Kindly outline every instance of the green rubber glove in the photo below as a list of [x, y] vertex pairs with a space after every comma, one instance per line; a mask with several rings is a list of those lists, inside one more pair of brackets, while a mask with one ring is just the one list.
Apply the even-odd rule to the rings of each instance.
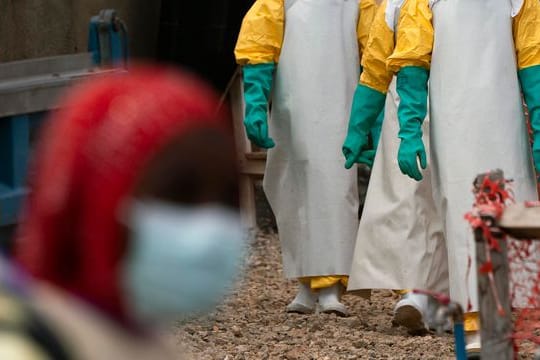
[[523, 69], [519, 71], [519, 77], [521, 84], [522, 90], [529, 112], [530, 123], [533, 133], [533, 159], [537, 174], [537, 178], [540, 173], [540, 64]]
[[268, 130], [268, 104], [269, 96], [272, 86], [275, 63], [265, 63], [267, 64], [245, 65], [243, 69], [244, 94], [245, 106], [245, 115], [244, 124], [248, 138], [259, 147], [267, 149], [275, 147], [275, 142], [269, 137]]
[[374, 150], [377, 150], [380, 137], [382, 130], [382, 126], [384, 118], [384, 107], [383, 109], [380, 113], [374, 125], [372, 126], [371, 131], [371, 136]]
[[428, 82], [429, 74], [428, 70], [420, 67], [412, 66], [401, 68], [397, 76], [397, 91], [400, 97], [400, 104], [398, 108], [398, 114], [400, 129], [398, 136], [401, 140], [398, 155], [398, 163], [402, 173], [418, 181], [422, 180], [423, 177], [418, 165], [418, 158], [422, 169], [427, 168], [427, 160], [425, 148], [422, 139], [422, 125], [427, 113]]
[[363, 150], [357, 160], [357, 163], [366, 165], [370, 168], [374, 167], [373, 166], [374, 160], [376, 154], [376, 150], [372, 148], [365, 148], [367, 149]]
[[[354, 95], [347, 135], [342, 148], [343, 153], [346, 159], [345, 168], [349, 169], [356, 163], [364, 163], [371, 167], [374, 156], [374, 151], [368, 152], [373, 149], [366, 148], [369, 144], [369, 140], [368, 136], [373, 126], [384, 107], [386, 96], [385, 94], [372, 89], [362, 84], [359, 84]], [[369, 151], [364, 153], [367, 149]]]
[[357, 162], [360, 164], [364, 164], [371, 168], [373, 167], [374, 160], [375, 158], [379, 140], [382, 129], [382, 123], [384, 119], [384, 108], [377, 118], [375, 124], [371, 127], [368, 145], [365, 146], [361, 152]]

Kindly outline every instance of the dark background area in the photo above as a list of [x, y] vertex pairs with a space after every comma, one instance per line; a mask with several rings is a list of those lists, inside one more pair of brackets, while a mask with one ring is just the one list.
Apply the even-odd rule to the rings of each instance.
[[[127, 26], [129, 37], [129, 47], [130, 57], [133, 62], [141, 60], [156, 60], [189, 69], [213, 84], [219, 90], [224, 90], [236, 67], [234, 56], [234, 49], [242, 20], [254, 0], [207, 0], [203, 1], [183, 0], [99, 0], [84, 1], [64, 0], [0, 0], [0, 63], [86, 52], [88, 48], [88, 34], [90, 19], [104, 9], [114, 9]], [[4, 244], [4, 239], [10, 239], [15, 226], [0, 227], [0, 252], [6, 246], [9, 252], [10, 244]], [[265, 225], [271, 227], [273, 220], [263, 195], [259, 192], [259, 204], [266, 220]]]
[[102, 0], [83, 1], [62, 0], [0, 0], [0, 62], [12, 61], [83, 52], [87, 51], [88, 29], [90, 17], [98, 14], [101, 9], [111, 8], [117, 10], [118, 16], [124, 20], [128, 28], [130, 41], [129, 46], [132, 59], [154, 59], [187, 67], [213, 83], [219, 89], [224, 89], [235, 68], [235, 64], [233, 51], [242, 19], [254, 0], [206, 0], [202, 1], [184, 0]]
[[194, 70], [220, 89], [224, 89], [236, 67], [233, 52], [242, 19], [254, 0], [216, 0], [192, 1], [162, 0], [157, 51], [157, 56], [159, 60], [180, 64]]

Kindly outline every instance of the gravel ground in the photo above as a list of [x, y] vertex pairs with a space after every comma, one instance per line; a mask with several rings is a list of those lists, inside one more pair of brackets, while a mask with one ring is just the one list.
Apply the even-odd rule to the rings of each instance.
[[173, 331], [173, 337], [176, 343], [188, 349], [195, 359], [209, 360], [272, 359], [300, 360], [311, 359], [453, 359], [453, 338], [448, 335], [440, 337], [429, 335], [418, 337], [409, 336], [404, 329], [391, 327], [392, 308], [397, 299], [391, 291], [376, 291], [370, 301], [351, 295], [345, 295], [344, 300], [352, 312], [348, 319], [325, 314], [307, 315], [286, 314], [284, 308], [295, 295], [295, 283], [283, 280], [278, 238], [273, 234], [260, 234], [252, 245], [244, 278], [233, 295], [214, 313], [207, 317], [177, 326]]
[[[268, 359], [303, 360], [311, 359], [324, 360], [357, 359], [454, 359], [453, 346], [453, 337], [449, 335], [438, 336], [431, 334], [419, 337], [408, 335], [405, 329], [392, 327], [391, 322], [393, 307], [398, 299], [392, 291], [375, 291], [370, 301], [351, 295], [345, 295], [343, 300], [351, 312], [349, 319], [324, 314], [304, 315], [288, 314], [284, 311], [287, 304], [295, 296], [296, 286], [294, 282], [284, 280], [282, 273], [280, 249], [273, 215], [259, 184], [256, 191], [257, 201], [258, 227], [264, 230], [252, 242], [244, 276], [236, 290], [216, 312], [206, 317], [175, 326], [168, 337], [178, 349], [178, 353], [191, 353], [193, 359], [210, 360], [264, 360]], [[532, 354], [534, 347], [527, 343], [522, 349], [521, 359], [533, 359]], [[363, 195], [367, 186], [368, 173], [359, 173], [359, 187]]]

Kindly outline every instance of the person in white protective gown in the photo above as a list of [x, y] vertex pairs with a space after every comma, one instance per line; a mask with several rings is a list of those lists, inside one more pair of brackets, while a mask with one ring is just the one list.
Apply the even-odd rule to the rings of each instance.
[[480, 343], [477, 320], [473, 315], [478, 308], [476, 272], [473, 235], [464, 217], [473, 205], [472, 182], [478, 174], [499, 168], [504, 170], [505, 176], [514, 180], [512, 187], [516, 200], [535, 200], [537, 196], [530, 149], [520, 93], [520, 85], [531, 113], [531, 122], [534, 132], [534, 152], [537, 169], [540, 164], [539, 147], [540, 65], [540, 2], [536, 0], [498, 0], [482, 1], [460, 0], [445, 1], [429, 0], [405, 0], [398, 20], [396, 49], [388, 61], [389, 69], [397, 73], [397, 89], [401, 100], [398, 111], [400, 127], [398, 161], [401, 172], [417, 180], [422, 180], [422, 171], [428, 164], [422, 137], [421, 125], [427, 111], [428, 81], [429, 77], [431, 171], [433, 182], [433, 193], [442, 216], [449, 263], [450, 295], [468, 310], [469, 320], [465, 325], [468, 336], [468, 349], [470, 353], [479, 351]]
[[[352, 99], [360, 67], [360, 56], [377, 6], [374, 0], [336, 0], [320, 1], [298, 0], [257, 0], [244, 18], [235, 52], [238, 63], [243, 66], [244, 97], [246, 105], [245, 124], [247, 135], [257, 146], [269, 149], [263, 187], [276, 217], [282, 251], [285, 277], [299, 280], [298, 296], [286, 307], [289, 312], [312, 313], [318, 303], [321, 311], [347, 315], [347, 309], [341, 302], [341, 294], [346, 288], [358, 223], [358, 202], [357, 175], [343, 169], [340, 148], [346, 131]], [[270, 94], [273, 93], [271, 119], [267, 123], [267, 111]]]
[[[376, 13], [362, 60], [363, 69], [353, 102], [347, 137], [343, 147], [347, 169], [365, 157], [369, 131], [384, 107], [384, 120], [367, 193], [364, 211], [361, 218], [348, 286], [349, 291], [380, 288], [391, 289], [422, 289], [448, 294], [447, 258], [441, 222], [432, 196], [430, 171], [426, 171], [424, 181], [420, 183], [402, 176], [396, 162], [399, 147], [397, 109], [399, 101], [393, 74], [387, 70], [386, 61], [395, 49], [395, 27], [402, 1], [389, 0], [383, 2]], [[427, 296], [404, 291], [403, 297], [394, 308], [394, 323], [404, 326], [414, 333], [424, 332], [430, 325], [435, 306]], [[428, 134], [425, 130], [423, 138], [428, 143]], [[426, 130], [428, 125], [427, 120], [423, 123]]]

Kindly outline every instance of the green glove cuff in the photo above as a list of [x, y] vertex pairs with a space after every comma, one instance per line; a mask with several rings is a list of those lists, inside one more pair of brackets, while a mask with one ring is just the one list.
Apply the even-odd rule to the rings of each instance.
[[536, 65], [520, 70], [518, 74], [520, 81], [522, 90], [529, 112], [530, 123], [534, 134], [534, 150], [540, 150], [540, 65]]
[[358, 143], [368, 136], [379, 115], [384, 108], [386, 94], [380, 92], [370, 88], [362, 84], [359, 84], [354, 95], [348, 129], [347, 137], [344, 144], [343, 149], [354, 149]]
[[398, 108], [398, 116], [400, 125], [399, 138], [404, 139], [422, 139], [422, 131], [421, 126], [427, 114], [428, 81], [429, 77], [429, 71], [421, 67], [409, 66], [401, 69], [397, 75], [397, 91], [400, 97], [400, 104]]
[[276, 67], [274, 63], [264, 63], [266, 64], [246, 65], [243, 68], [244, 96], [246, 106], [245, 115], [245, 123], [248, 123], [256, 121], [267, 121], [267, 113], [269, 97], [272, 86], [275, 67]]

